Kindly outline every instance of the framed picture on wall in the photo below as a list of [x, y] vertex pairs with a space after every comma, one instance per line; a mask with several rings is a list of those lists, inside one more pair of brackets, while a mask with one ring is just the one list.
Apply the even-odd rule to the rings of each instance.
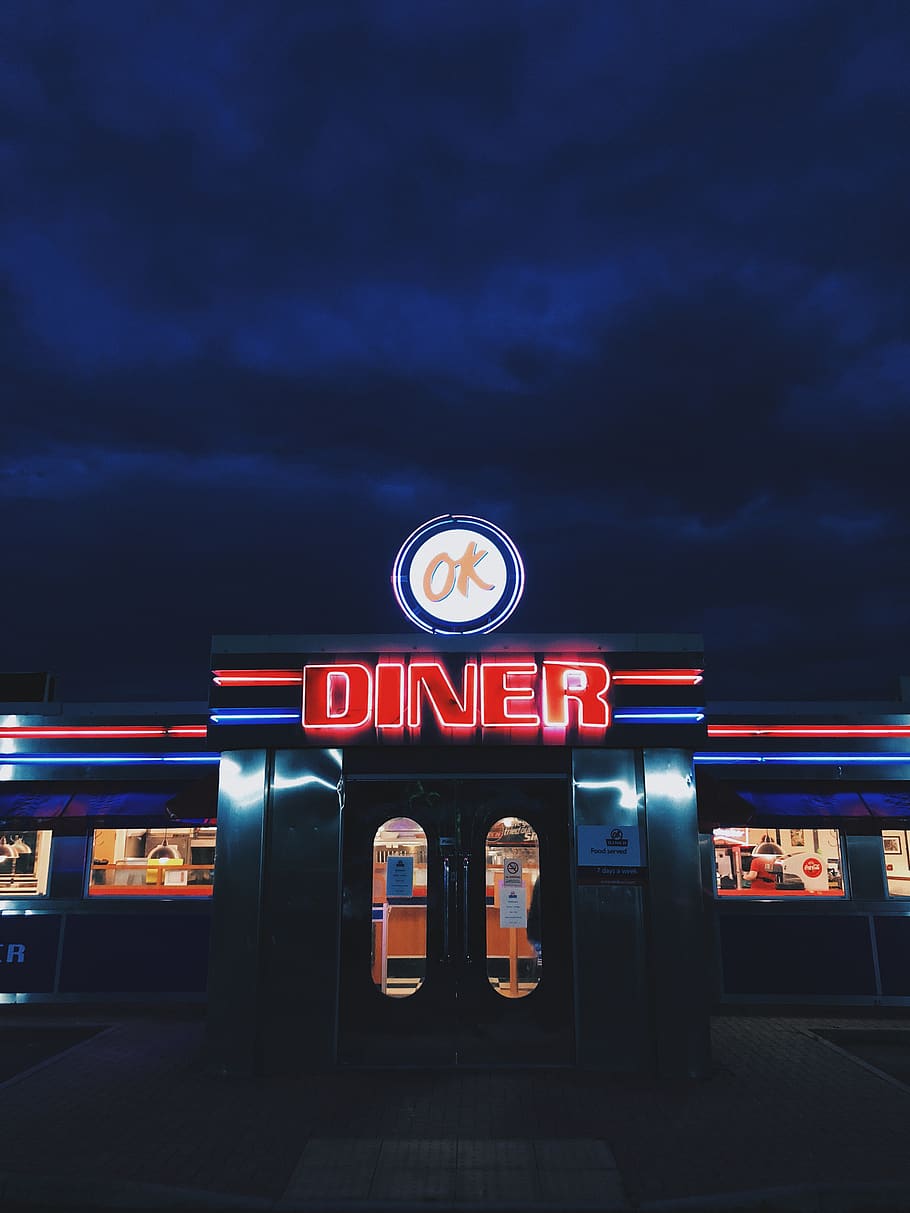
[[885, 854], [902, 854], [902, 849], [901, 840], [899, 836], [883, 836], [883, 849]]
[[790, 846], [794, 848], [802, 848], [805, 844], [804, 828], [796, 828], [790, 830]]

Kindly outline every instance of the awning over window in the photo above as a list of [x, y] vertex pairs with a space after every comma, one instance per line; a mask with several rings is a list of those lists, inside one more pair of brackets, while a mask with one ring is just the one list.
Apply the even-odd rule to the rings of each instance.
[[126, 787], [115, 785], [71, 785], [66, 788], [24, 784], [0, 786], [0, 823], [16, 823], [25, 828], [38, 828], [44, 823], [77, 823], [96, 818], [110, 824], [125, 820], [135, 823], [164, 824], [179, 822], [198, 824], [214, 820], [217, 806], [217, 773], [213, 772], [204, 778], [185, 785]]
[[700, 773], [698, 777], [698, 809], [700, 822], [707, 827], [715, 825], [761, 825], [786, 820], [795, 822], [825, 820], [864, 821], [868, 823], [898, 819], [910, 819], [910, 785], [896, 784], [894, 788], [842, 787], [801, 787], [773, 785], [750, 787], [718, 780]]

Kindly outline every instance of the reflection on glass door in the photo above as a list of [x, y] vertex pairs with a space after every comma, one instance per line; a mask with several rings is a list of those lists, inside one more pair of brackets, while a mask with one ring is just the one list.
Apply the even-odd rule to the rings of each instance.
[[338, 1045], [339, 1059], [346, 1064], [408, 1066], [467, 1064], [566, 1064], [573, 1056], [568, 804], [566, 780], [487, 779], [387, 780], [366, 778], [346, 782], [343, 839], [343, 907]]
[[488, 980], [497, 994], [510, 998], [524, 997], [534, 992], [540, 980], [542, 956], [540, 889], [539, 840], [534, 827], [519, 817], [498, 818], [488, 829], [485, 842], [486, 900], [486, 955]]
[[374, 985], [384, 996], [405, 997], [415, 994], [423, 983], [426, 971], [427, 941], [427, 836], [418, 823], [406, 816], [385, 821], [376, 832], [373, 843], [372, 914], [372, 973]]

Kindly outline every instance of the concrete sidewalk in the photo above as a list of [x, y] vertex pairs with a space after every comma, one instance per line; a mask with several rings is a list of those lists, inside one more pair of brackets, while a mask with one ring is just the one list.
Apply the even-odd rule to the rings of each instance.
[[714, 1071], [710, 1079], [693, 1083], [617, 1078], [568, 1070], [335, 1072], [302, 1079], [224, 1080], [208, 1075], [203, 1064], [201, 1014], [133, 1012], [21, 1006], [1, 1008], [0, 1027], [26, 1022], [106, 1024], [100, 1033], [1, 1085], [0, 1196], [4, 1208], [176, 1208], [273, 1210], [492, 1209], [611, 1209], [676, 1210], [756, 1208], [846, 1211], [910, 1208], [910, 1090], [813, 1034], [815, 1028], [846, 1026], [910, 1031], [910, 1020], [727, 1016], [713, 1020]]

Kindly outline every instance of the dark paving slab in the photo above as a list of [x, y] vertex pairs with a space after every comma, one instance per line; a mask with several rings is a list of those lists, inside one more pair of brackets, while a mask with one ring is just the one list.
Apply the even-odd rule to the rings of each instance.
[[39, 1023], [20, 1026], [0, 1024], [0, 1085], [14, 1076], [27, 1071], [60, 1053], [88, 1039], [105, 1028], [101, 1026], [57, 1026]]
[[840, 1028], [818, 1029], [817, 1034], [852, 1056], [910, 1088], [910, 1031], [874, 1027], [868, 1028]]
[[[718, 1016], [712, 1024], [714, 1071], [700, 1082], [667, 1082], [561, 1070], [346, 1072], [232, 1081], [210, 1076], [203, 1063], [203, 1024], [199, 1013], [106, 1015], [75, 1008], [33, 1018], [27, 1005], [0, 1016], [0, 1029], [13, 1023], [108, 1029], [6, 1082], [0, 1107], [0, 1200], [39, 1207], [77, 1208], [80, 1194], [96, 1208], [180, 1207], [300, 1210], [472, 1209], [666, 1209], [758, 1207], [756, 1193], [766, 1193], [766, 1207], [841, 1212], [863, 1208], [910, 1208], [910, 1093], [817, 1033], [868, 1026], [854, 1018]], [[910, 1043], [910, 1021], [879, 1019], [871, 1030], [899, 1034], [878, 1045]]]

